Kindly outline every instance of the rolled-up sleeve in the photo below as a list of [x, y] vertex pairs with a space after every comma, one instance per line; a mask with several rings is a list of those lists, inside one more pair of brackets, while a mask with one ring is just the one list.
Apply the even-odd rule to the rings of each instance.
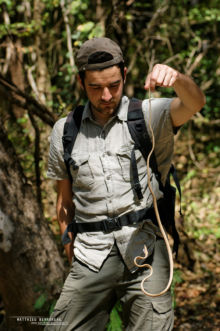
[[68, 178], [68, 176], [66, 168], [63, 157], [63, 148], [62, 141], [63, 129], [66, 118], [62, 118], [56, 122], [51, 133], [50, 140], [50, 148], [49, 153], [48, 164], [47, 177], [56, 180], [62, 180]]

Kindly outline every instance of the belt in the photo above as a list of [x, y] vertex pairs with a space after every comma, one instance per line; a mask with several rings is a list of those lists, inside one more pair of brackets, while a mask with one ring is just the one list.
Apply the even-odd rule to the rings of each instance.
[[76, 235], [77, 233], [101, 231], [105, 233], [110, 233], [119, 230], [124, 226], [135, 224], [139, 223], [145, 219], [149, 219], [153, 221], [155, 220], [155, 214], [153, 206], [143, 209], [136, 211], [132, 211], [128, 213], [121, 216], [117, 216], [112, 218], [107, 218], [103, 220], [96, 222], [82, 223], [78, 223], [74, 220], [68, 225], [65, 231], [62, 236], [62, 242], [64, 245], [70, 243], [71, 241], [68, 235], [68, 232], [72, 232]]

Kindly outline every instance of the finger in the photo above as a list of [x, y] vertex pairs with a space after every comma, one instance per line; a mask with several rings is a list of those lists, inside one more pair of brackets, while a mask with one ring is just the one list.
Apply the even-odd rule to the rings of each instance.
[[150, 73], [147, 77], [147, 79], [146, 79], [144, 88], [147, 90], [150, 89], [152, 91], [156, 90], [155, 89], [155, 82], [153, 81], [152, 80], [151, 74]]
[[150, 80], [151, 74], [148, 74], [146, 78], [144, 87], [145, 89], [149, 89], [150, 85]]
[[164, 84], [161, 86], [166, 87], [172, 86], [170, 85], [172, 77], [172, 72], [168, 71], [165, 76], [163, 83]]
[[153, 81], [151, 75], [149, 75], [145, 82], [145, 86], [144, 87], [146, 90], [151, 89], [153, 92], [155, 89], [155, 84], [154, 79]]
[[160, 70], [157, 78], [156, 85], [163, 86], [163, 84], [167, 74], [166, 71], [167, 70], [162, 69], [164, 70]]
[[169, 83], [169, 87], [172, 87], [176, 81], [178, 77], [178, 72], [175, 71], [172, 76]]
[[159, 65], [155, 65], [152, 71], [150, 81], [150, 88], [153, 90], [155, 90], [156, 84], [157, 86], [158, 79], [160, 75], [160, 67]]
[[145, 87], [143, 88], [148, 89], [154, 90], [155, 88], [157, 78], [159, 74], [159, 66], [158, 64], [154, 66], [152, 70], [148, 75], [145, 82]]

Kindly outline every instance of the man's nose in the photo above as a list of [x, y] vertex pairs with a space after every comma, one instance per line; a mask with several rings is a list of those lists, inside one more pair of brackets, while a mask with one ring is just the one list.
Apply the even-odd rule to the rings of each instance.
[[103, 90], [102, 96], [102, 100], [106, 102], [109, 102], [112, 98], [112, 96], [109, 90], [109, 88], [105, 87]]

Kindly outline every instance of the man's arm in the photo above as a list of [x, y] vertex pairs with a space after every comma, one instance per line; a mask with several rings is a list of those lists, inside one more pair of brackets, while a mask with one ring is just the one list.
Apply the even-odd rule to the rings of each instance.
[[172, 121], [174, 127], [178, 127], [186, 122], [197, 112], [201, 110], [205, 103], [205, 96], [201, 90], [190, 77], [187, 76], [180, 73], [174, 69], [166, 65], [160, 64], [156, 64], [153, 68], [152, 72], [147, 76], [145, 83], [145, 90], [150, 88], [153, 92], [156, 86], [167, 87], [173, 87], [178, 97], [172, 101], [170, 111]]
[[[63, 234], [67, 226], [73, 219], [75, 210], [74, 205], [72, 201], [72, 187], [71, 183], [69, 179], [63, 179], [65, 180], [61, 180], [57, 181], [57, 204], [56, 208], [57, 212], [57, 218], [59, 223], [61, 234]], [[73, 245], [74, 239], [72, 233], [68, 233], [71, 239], [72, 239], [71, 243], [65, 245], [65, 249], [69, 262], [71, 263], [73, 255]]]

